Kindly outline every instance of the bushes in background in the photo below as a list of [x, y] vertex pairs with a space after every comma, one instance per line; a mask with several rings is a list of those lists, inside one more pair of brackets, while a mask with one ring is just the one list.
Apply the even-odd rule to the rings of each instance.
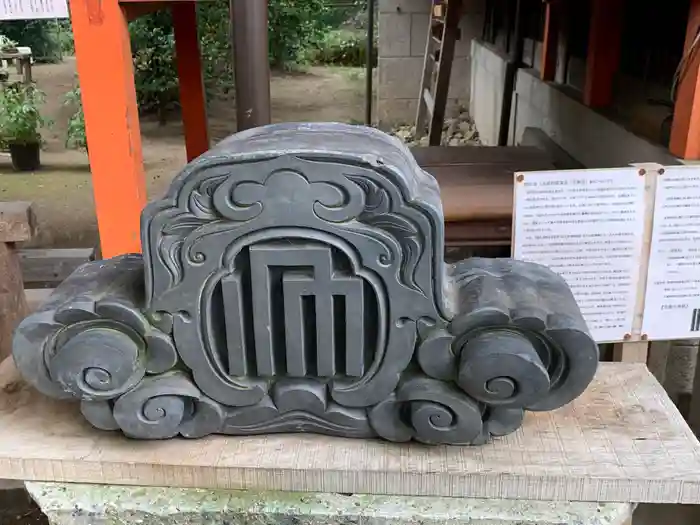
[[[300, 62], [349, 66], [364, 66], [366, 53], [365, 33], [362, 29], [367, 0], [344, 0], [340, 6], [335, 6], [339, 0], [269, 0], [269, 60], [273, 68], [285, 68]], [[161, 11], [138, 18], [129, 23], [137, 94], [140, 111], [148, 113], [157, 113], [161, 122], [165, 122], [169, 108], [178, 104], [178, 86], [172, 17], [169, 11]], [[233, 73], [230, 36], [229, 0], [213, 0], [197, 4], [198, 25], [205, 86], [209, 98], [228, 93], [233, 88]], [[72, 39], [69, 31], [55, 31], [64, 28], [54, 21], [21, 22], [36, 33], [31, 39], [22, 34], [19, 45], [30, 45], [37, 57], [38, 42], [43, 42], [51, 48], [54, 55], [72, 51]], [[9, 37], [15, 39], [15, 33], [4, 32]], [[5, 26], [11, 23], [1, 23], [0, 34]], [[49, 31], [50, 25], [56, 26], [53, 31]]]
[[[341, 29], [332, 31], [327, 34], [309, 50], [308, 55], [309, 61], [316, 64], [325, 64], [332, 65], [361, 67], [366, 64], [367, 48], [367, 36], [365, 32], [354, 29]], [[373, 63], [377, 62], [376, 39], [373, 48]]]
[[146, 16], [140, 17], [129, 24], [131, 39], [136, 90], [140, 110], [144, 112], [157, 112], [160, 123], [165, 123], [168, 109], [178, 100], [178, 82], [176, 69], [172, 17], [170, 11], [161, 11]]
[[269, 51], [271, 66], [276, 67], [284, 67], [296, 63], [300, 60], [307, 49], [324, 38], [331, 28], [324, 20], [330, 13], [329, 0], [306, 0], [302, 2], [295, 0], [269, 0]]
[[13, 20], [0, 22], [0, 33], [11, 40], [15, 41], [20, 46], [27, 46], [31, 47], [34, 59], [39, 62], [56, 62], [60, 61], [62, 54], [61, 36], [60, 38], [62, 26], [54, 20]]

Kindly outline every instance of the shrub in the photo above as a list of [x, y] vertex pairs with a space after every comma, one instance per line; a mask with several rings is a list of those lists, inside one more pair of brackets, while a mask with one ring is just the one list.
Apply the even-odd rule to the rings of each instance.
[[0, 24], [0, 32], [9, 39], [15, 41], [20, 46], [27, 46], [31, 47], [34, 59], [40, 62], [58, 62], [61, 57], [61, 47], [57, 37], [56, 28], [56, 22], [53, 20], [15, 20], [11, 21], [5, 21]]
[[[138, 18], [129, 24], [131, 40], [137, 96], [140, 110], [146, 113], [158, 112], [160, 122], [165, 124], [168, 110], [178, 104], [178, 84], [172, 16], [169, 12], [164, 11]], [[202, 3], [198, 9], [198, 21], [204, 81], [209, 97], [228, 92], [233, 82], [229, 36], [229, 19], [228, 2], [224, 0]]]
[[231, 44], [230, 39], [229, 4], [228, 0], [216, 0], [198, 3], [198, 28], [203, 66], [204, 83], [208, 98], [227, 93], [232, 89], [234, 76], [232, 64]]
[[[352, 66], [359, 67], [365, 65], [367, 52], [366, 43], [367, 38], [364, 32], [353, 30], [344, 29], [331, 31], [310, 51], [309, 59], [312, 63], [345, 66]], [[373, 50], [373, 59], [376, 65], [376, 41]]]
[[309, 47], [321, 40], [330, 28], [324, 21], [324, 17], [329, 13], [329, 0], [269, 0], [269, 48], [270, 62], [273, 67], [284, 67], [298, 62]]
[[45, 100], [45, 95], [33, 85], [28, 85], [18, 82], [5, 86], [0, 92], [0, 141], [4, 146], [10, 144], [35, 144], [41, 142], [40, 128], [50, 123], [41, 115], [40, 108]]
[[171, 12], [163, 11], [144, 16], [133, 21], [129, 24], [133, 57], [135, 81], [139, 107], [142, 112], [158, 112], [160, 123], [165, 123], [167, 110], [178, 100], [178, 84], [175, 57], [173, 30]]
[[73, 90], [67, 93], [64, 104], [76, 109], [73, 114], [69, 119], [66, 134], [65, 146], [69, 149], [74, 149], [88, 151], [85, 127], [85, 122], [80, 87], [76, 86]]

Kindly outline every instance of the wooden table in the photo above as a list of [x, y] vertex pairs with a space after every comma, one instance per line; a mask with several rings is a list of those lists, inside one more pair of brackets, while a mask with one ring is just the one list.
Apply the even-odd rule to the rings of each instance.
[[10, 479], [126, 485], [354, 493], [599, 502], [700, 503], [700, 445], [668, 396], [644, 364], [602, 363], [594, 381], [580, 398], [554, 412], [528, 413], [521, 430], [482, 447], [430, 446], [306, 435], [275, 435], [239, 438], [215, 435], [201, 440], [134, 441], [114, 432], [99, 431], [86, 424], [77, 404], [51, 400], [22, 383], [10, 359], [0, 365], [0, 474]]
[[31, 84], [33, 80], [31, 68], [32, 56], [31, 48], [27, 47], [17, 47], [15, 52], [0, 51], [0, 60], [15, 63], [17, 74], [22, 75], [24, 84]]

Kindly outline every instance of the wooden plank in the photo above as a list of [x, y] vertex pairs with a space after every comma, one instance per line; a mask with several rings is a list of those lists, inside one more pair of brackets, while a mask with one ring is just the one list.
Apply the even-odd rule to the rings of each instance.
[[590, 388], [577, 400], [556, 412], [528, 413], [521, 430], [484, 447], [429, 447], [417, 444], [393, 444], [372, 440], [355, 440], [306, 435], [278, 435], [238, 438], [215, 436], [199, 440], [133, 441], [115, 433], [97, 431], [82, 421], [76, 405], [49, 400], [23, 384], [10, 360], [0, 365], [0, 471], [4, 477], [15, 479], [131, 485], [417, 495], [487, 498], [589, 501], [700, 503], [700, 445], [674, 405], [645, 366], [604, 362]]
[[68, 277], [77, 268], [88, 261], [93, 253], [93, 249], [27, 249], [18, 251], [24, 282], [28, 288], [42, 287], [55, 287]]
[[48, 300], [50, 296], [53, 292], [55, 288], [41, 288], [37, 289], [24, 289], [25, 296], [28, 309], [28, 314], [38, 309], [38, 307]]
[[478, 177], [471, 178], [465, 176], [458, 171], [442, 168], [434, 168], [429, 171], [437, 178], [441, 193], [444, 218], [446, 223], [471, 220], [510, 219], [512, 216], [513, 196], [512, 172], [508, 171], [503, 172], [504, 177], [494, 178], [490, 182], [480, 181]]
[[11, 354], [13, 332], [19, 322], [29, 313], [24, 294], [24, 288], [18, 256], [13, 244], [0, 242], [0, 360], [4, 359]]
[[613, 97], [613, 84], [614, 78], [619, 68], [624, 4], [624, 0], [592, 0], [591, 5], [592, 9], [586, 63], [586, 78], [583, 96], [584, 102], [588, 107], [604, 107], [611, 104]]
[[[435, 177], [441, 189], [443, 211], [446, 223], [479, 220], [510, 220], [512, 216], [513, 198], [513, 173], [517, 171], [537, 171], [555, 169], [548, 154], [535, 147], [476, 147], [418, 147], [411, 150], [419, 165], [426, 171]], [[506, 238], [510, 239], [510, 232]]]
[[31, 202], [15, 201], [13, 202], [0, 202], [0, 242], [21, 242], [30, 240], [34, 233], [36, 221], [31, 206]]
[[511, 242], [512, 230], [512, 220], [509, 218], [498, 220], [474, 220], [451, 222], [445, 222], [445, 241], [448, 246], [456, 246], [475, 245], [479, 246], [492, 245], [509, 246]]
[[[468, 146], [460, 147], [431, 146], [427, 147], [414, 147], [410, 150], [420, 167], [433, 166], [487, 164], [504, 164], [517, 166], [540, 165], [540, 169], [548, 169], [551, 164], [551, 159], [548, 153], [536, 146]], [[524, 167], [518, 167], [513, 171], [525, 171]]]
[[635, 342], [615, 343], [613, 350], [613, 359], [618, 362], [637, 363], [642, 363], [646, 364], [648, 356], [648, 349], [649, 343], [646, 341], [639, 341]]
[[689, 160], [700, 160], [700, 53], [692, 52], [694, 46], [697, 48], [696, 39], [700, 26], [700, 0], [691, 0], [684, 48], [684, 58], [679, 67], [680, 74], [677, 86], [669, 150], [673, 154], [681, 158]]

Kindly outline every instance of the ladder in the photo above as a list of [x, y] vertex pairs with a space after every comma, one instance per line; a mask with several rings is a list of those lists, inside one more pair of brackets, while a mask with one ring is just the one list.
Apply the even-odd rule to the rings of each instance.
[[427, 130], [429, 138], [429, 146], [440, 145], [445, 116], [447, 100], [456, 42], [460, 37], [459, 21], [461, 17], [463, 0], [433, 0], [433, 7], [430, 18], [416, 121], [416, 139], [423, 137]]

